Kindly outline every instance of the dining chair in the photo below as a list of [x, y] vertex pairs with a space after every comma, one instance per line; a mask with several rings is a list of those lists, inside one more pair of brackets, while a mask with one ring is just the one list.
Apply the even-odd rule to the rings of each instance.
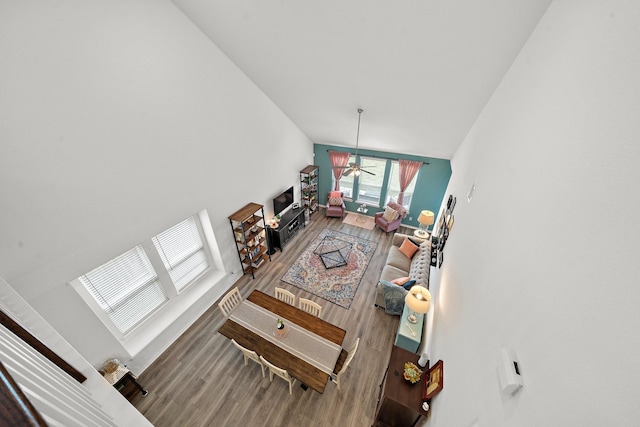
[[304, 298], [299, 298], [299, 308], [304, 311], [309, 313], [317, 317], [320, 317], [322, 310], [322, 306], [311, 300]]
[[231, 339], [232, 343], [243, 353], [245, 366], [248, 366], [249, 359], [260, 365], [262, 372], [262, 377], [265, 378], [265, 366], [261, 361], [259, 355], [254, 351], [248, 349], [237, 343], [236, 339]]
[[274, 365], [265, 359], [260, 355], [260, 359], [264, 365], [266, 365], [269, 370], [270, 376], [270, 381], [271, 383], [274, 377], [274, 374], [280, 377], [288, 382], [290, 395], [292, 395], [292, 387], [296, 380], [284, 369], [278, 367]]
[[285, 289], [277, 287], [275, 287], [275, 297], [280, 300], [284, 302], [293, 306], [295, 306], [295, 302], [296, 298], [295, 294]]
[[[358, 337], [355, 342], [352, 348], [347, 352], [347, 356], [344, 362], [341, 366], [336, 365], [336, 367], [331, 375], [331, 380], [337, 384], [338, 391], [340, 388], [340, 383], [341, 377], [344, 373], [348, 367], [356, 352], [358, 347], [360, 338]], [[338, 371], [336, 374], [336, 370]]]
[[223, 297], [219, 303], [219, 307], [225, 317], [228, 317], [235, 307], [241, 303], [243, 299], [237, 287], [230, 291]]

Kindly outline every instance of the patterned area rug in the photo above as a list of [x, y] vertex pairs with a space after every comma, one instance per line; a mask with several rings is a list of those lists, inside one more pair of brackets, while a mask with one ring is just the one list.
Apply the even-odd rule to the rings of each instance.
[[[362, 278], [371, 259], [377, 247], [377, 242], [372, 241], [333, 230], [325, 229], [313, 240], [309, 246], [283, 276], [281, 280], [344, 308], [349, 308], [357, 291]], [[325, 237], [335, 238], [342, 242], [347, 242], [351, 244], [351, 250], [348, 256], [347, 265], [327, 269], [319, 255], [314, 253]]]
[[351, 225], [370, 230], [373, 230], [375, 226], [375, 219], [372, 217], [357, 214], [353, 213], [348, 213], [346, 217], [343, 219], [343, 223], [346, 224]]

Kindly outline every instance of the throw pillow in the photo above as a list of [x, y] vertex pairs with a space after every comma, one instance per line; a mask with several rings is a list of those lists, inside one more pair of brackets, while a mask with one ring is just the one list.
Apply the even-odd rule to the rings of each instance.
[[413, 243], [407, 238], [405, 238], [402, 244], [399, 249], [400, 252], [404, 254], [407, 258], [411, 259], [415, 253], [419, 248], [418, 246]]
[[405, 296], [409, 292], [402, 287], [381, 279], [379, 283], [380, 283], [385, 301], [385, 313], [393, 315], [402, 315], [405, 302]]
[[344, 203], [343, 202], [342, 198], [338, 197], [332, 197], [330, 198], [329, 199], [329, 205], [334, 206], [340, 206]]
[[402, 278], [395, 279], [391, 281], [393, 283], [401, 286], [411, 280], [411, 278], [409, 277], [400, 277]]
[[401, 286], [405, 289], [408, 291], [415, 285], [416, 281], [416, 280], [414, 279], [410, 280]]
[[390, 222], [394, 220], [398, 217], [398, 212], [387, 206], [384, 213], [382, 217], [388, 222]]
[[398, 215], [403, 217], [406, 215], [407, 211], [405, 207], [399, 204], [390, 201], [387, 205], [388, 206], [398, 212]]
[[329, 192], [329, 198], [335, 198], [333, 197], [340, 198], [342, 197], [342, 193], [339, 191], [333, 191]]

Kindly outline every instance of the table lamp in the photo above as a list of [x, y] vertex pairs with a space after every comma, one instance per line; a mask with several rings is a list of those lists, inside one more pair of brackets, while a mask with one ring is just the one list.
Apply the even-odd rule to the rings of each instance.
[[420, 228], [415, 232], [416, 237], [424, 238], [425, 239], [429, 237], [428, 230], [428, 226], [434, 224], [434, 214], [432, 211], [424, 210], [419, 213], [418, 221], [420, 224]]
[[422, 314], [427, 313], [430, 307], [431, 295], [427, 288], [420, 286], [413, 286], [406, 295], [405, 300], [405, 304], [407, 305], [411, 312], [407, 319], [411, 323], [416, 323], [417, 321], [416, 313]]

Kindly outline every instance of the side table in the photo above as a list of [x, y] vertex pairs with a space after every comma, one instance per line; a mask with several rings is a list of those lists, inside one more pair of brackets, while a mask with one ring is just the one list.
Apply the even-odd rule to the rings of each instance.
[[[418, 356], [397, 346], [393, 346], [388, 366], [383, 379], [377, 406], [374, 426], [415, 426], [423, 417], [427, 417], [428, 413], [422, 409], [423, 379], [413, 385], [405, 380], [403, 376], [405, 362], [417, 363]], [[426, 369], [423, 369], [423, 376], [426, 375]]]
[[421, 342], [423, 328], [424, 314], [416, 313], [417, 323], [411, 323], [407, 320], [411, 310], [405, 305], [400, 319], [395, 341], [395, 345], [413, 353], [416, 353]]
[[429, 232], [420, 229], [416, 229], [415, 231], [414, 229], [414, 237], [424, 240], [428, 240], [430, 235]]
[[140, 392], [144, 397], [149, 393], [142, 385], [138, 383], [137, 378], [129, 369], [122, 365], [120, 365], [115, 372], [109, 373], [103, 371], [99, 371], [107, 381], [115, 388], [126, 398], [130, 401]]

